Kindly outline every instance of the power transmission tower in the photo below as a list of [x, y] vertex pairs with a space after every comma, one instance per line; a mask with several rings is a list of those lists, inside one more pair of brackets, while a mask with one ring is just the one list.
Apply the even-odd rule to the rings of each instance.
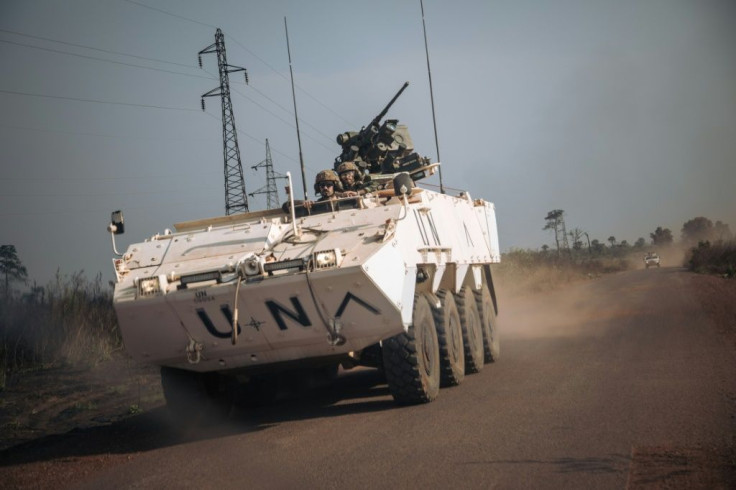
[[202, 67], [202, 54], [217, 53], [220, 82], [219, 86], [201, 96], [202, 111], [205, 109], [204, 97], [220, 96], [222, 104], [225, 192], [225, 203], [226, 215], [249, 211], [244, 179], [230, 94], [228, 73], [244, 71], [246, 85], [248, 81], [248, 75], [245, 68], [228, 65], [226, 57], [224, 38], [222, 31], [218, 28], [215, 35], [215, 43], [209, 46], [198, 53], [199, 66]]
[[268, 139], [266, 139], [266, 159], [251, 168], [256, 170], [259, 168], [265, 167], [266, 171], [266, 185], [255, 192], [248, 194], [252, 197], [257, 194], [267, 194], [267, 209], [273, 209], [279, 207], [279, 202], [278, 189], [276, 183], [276, 179], [287, 179], [287, 177], [274, 171]]

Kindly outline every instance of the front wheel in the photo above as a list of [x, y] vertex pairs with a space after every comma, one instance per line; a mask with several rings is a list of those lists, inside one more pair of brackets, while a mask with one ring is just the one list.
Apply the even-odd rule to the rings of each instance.
[[412, 324], [407, 331], [399, 334], [383, 341], [383, 364], [389, 389], [395, 401], [401, 404], [409, 404], [426, 403], [435, 399], [439, 392], [440, 384], [440, 360], [438, 339], [431, 307], [426, 298], [422, 295], [416, 294], [414, 300], [414, 306], [412, 320]]

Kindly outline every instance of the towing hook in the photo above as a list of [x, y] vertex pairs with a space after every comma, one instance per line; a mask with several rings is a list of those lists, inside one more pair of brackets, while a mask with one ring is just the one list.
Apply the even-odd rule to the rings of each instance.
[[340, 346], [345, 344], [346, 340], [346, 338], [342, 335], [331, 332], [327, 334], [328, 343], [329, 345], [334, 346]]
[[329, 324], [327, 339], [329, 345], [334, 346], [340, 346], [346, 343], [346, 338], [340, 334], [342, 327], [342, 323], [340, 317], [333, 318], [329, 321], [330, 325]]

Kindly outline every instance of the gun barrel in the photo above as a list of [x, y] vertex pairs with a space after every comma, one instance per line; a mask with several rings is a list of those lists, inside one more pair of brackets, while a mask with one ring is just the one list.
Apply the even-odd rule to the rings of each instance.
[[382, 111], [376, 116], [369, 126], [377, 126], [380, 122], [380, 121], [386, 114], [390, 108], [395, 102], [405, 89], [408, 87], [409, 83], [407, 80]]

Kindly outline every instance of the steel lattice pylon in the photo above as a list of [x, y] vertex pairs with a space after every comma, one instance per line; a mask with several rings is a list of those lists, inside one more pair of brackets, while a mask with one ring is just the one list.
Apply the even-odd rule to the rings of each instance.
[[244, 179], [230, 94], [228, 73], [241, 71], [245, 72], [245, 79], [248, 84], [248, 75], [244, 68], [233, 66], [227, 64], [224, 36], [221, 30], [217, 29], [214, 43], [198, 53], [200, 67], [202, 67], [201, 54], [217, 53], [220, 82], [220, 86], [206, 93], [201, 96], [202, 109], [205, 109], [204, 97], [221, 96], [222, 106], [223, 137], [224, 159], [225, 195], [225, 205], [226, 215], [249, 211]]
[[266, 186], [263, 187], [249, 194], [251, 197], [257, 194], [267, 194], [267, 209], [273, 209], [279, 207], [279, 202], [278, 189], [276, 183], [276, 179], [287, 179], [287, 177], [274, 171], [268, 139], [266, 139], [266, 159], [251, 168], [257, 170], [258, 168], [265, 167], [266, 171]]

